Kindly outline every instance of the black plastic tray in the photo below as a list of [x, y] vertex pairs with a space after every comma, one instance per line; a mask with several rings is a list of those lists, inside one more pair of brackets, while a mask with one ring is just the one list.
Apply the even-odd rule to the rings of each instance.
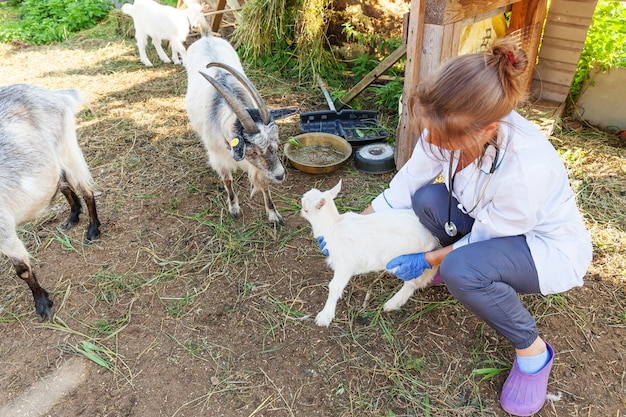
[[303, 132], [307, 133], [312, 132], [321, 132], [333, 134], [342, 137], [353, 145], [358, 146], [386, 139], [389, 135], [385, 130], [379, 126], [376, 111], [360, 110], [342, 110], [338, 112], [334, 111], [321, 111], [305, 112], [300, 114], [300, 126]]

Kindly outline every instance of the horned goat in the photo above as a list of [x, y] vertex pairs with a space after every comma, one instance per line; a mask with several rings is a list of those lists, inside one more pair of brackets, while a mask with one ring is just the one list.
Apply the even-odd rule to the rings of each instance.
[[237, 170], [247, 171], [252, 187], [252, 196], [257, 190], [262, 192], [266, 211], [270, 222], [277, 226], [285, 224], [273, 202], [269, 187], [270, 183], [280, 184], [285, 179], [285, 170], [278, 155], [279, 145], [279, 129], [274, 120], [296, 113], [298, 108], [268, 110], [259, 93], [246, 76], [237, 53], [227, 40], [209, 35], [205, 35], [188, 47], [187, 67], [188, 81], [185, 104], [190, 124], [201, 139], [207, 153], [209, 165], [215, 170], [222, 180], [227, 193], [230, 214], [235, 217], [240, 216], [239, 199], [233, 188], [233, 172]]
[[[411, 209], [396, 209], [364, 215], [351, 212], [339, 213], [334, 201], [341, 189], [341, 180], [330, 190], [322, 192], [314, 188], [303, 194], [301, 214], [311, 225], [314, 237], [323, 236], [329, 254], [326, 259], [328, 266], [335, 271], [329, 286], [329, 294], [323, 310], [316, 316], [316, 325], [328, 327], [335, 316], [336, 305], [351, 277], [355, 275], [384, 270], [387, 263], [393, 258], [400, 255], [434, 250], [439, 244], [438, 240], [424, 227]], [[402, 287], [384, 306], [384, 311], [392, 311], [400, 309], [417, 289], [426, 287], [433, 279], [437, 268], [426, 270], [422, 276], [404, 283]]]
[[[190, 32], [196, 27], [206, 25], [206, 21], [202, 12], [202, 4], [188, 0], [184, 2], [188, 8], [180, 9], [160, 4], [152, 0], [135, 0], [133, 4], [126, 3], [121, 7], [122, 12], [132, 17], [135, 29], [135, 37], [141, 61], [144, 65], [149, 67], [153, 66], [146, 53], [147, 38], [150, 37], [160, 59], [165, 63], [184, 64], [186, 56], [186, 50], [184, 44]], [[160, 44], [163, 40], [169, 41], [172, 54], [171, 61]]]
[[75, 112], [84, 99], [77, 90], [52, 90], [25, 84], [17, 84], [0, 88], [0, 251], [10, 259], [14, 266], [17, 276], [23, 279], [32, 291], [36, 312], [41, 320], [52, 318], [53, 302], [49, 299], [47, 291], [41, 287], [31, 266], [28, 252], [16, 233], [16, 227], [30, 221], [47, 208], [59, 189], [70, 204], [70, 214], [62, 227], [67, 230], [78, 223], [82, 207], [77, 191], [83, 195], [89, 214], [89, 221], [85, 238], [89, 242], [99, 237], [100, 230], [93, 190], [93, 180], [76, 138], [75, 123]]

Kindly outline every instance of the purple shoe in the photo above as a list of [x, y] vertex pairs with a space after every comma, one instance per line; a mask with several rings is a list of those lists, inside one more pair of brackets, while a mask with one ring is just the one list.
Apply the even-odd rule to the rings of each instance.
[[552, 347], [545, 341], [550, 358], [546, 365], [539, 371], [534, 374], [527, 374], [521, 371], [517, 364], [517, 358], [514, 362], [510, 373], [504, 384], [500, 398], [500, 402], [503, 409], [509, 413], [516, 416], [531, 416], [540, 410], [543, 406], [545, 402], [547, 393], [547, 386], [554, 357], [554, 352]]
[[443, 281], [441, 277], [439, 269], [438, 269], [433, 277], [432, 281], [427, 285], [431, 286], [443, 283]]

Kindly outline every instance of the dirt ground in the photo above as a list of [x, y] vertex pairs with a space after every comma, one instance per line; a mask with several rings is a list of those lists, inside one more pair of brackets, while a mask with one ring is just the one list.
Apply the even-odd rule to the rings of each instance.
[[[371, 274], [353, 279], [337, 309], [337, 318], [328, 329], [315, 326], [314, 317], [324, 304], [331, 275], [305, 221], [299, 217], [299, 197], [311, 187], [329, 188], [342, 178], [341, 209], [361, 210], [388, 182], [393, 174], [369, 175], [356, 171], [352, 161], [333, 174], [310, 176], [287, 166], [287, 181], [273, 188], [274, 199], [287, 225], [276, 231], [267, 223], [260, 196], [249, 198], [247, 178], [239, 176], [236, 183], [242, 203], [243, 218], [229, 219], [221, 182], [208, 167], [202, 146], [189, 127], [183, 103], [186, 86], [185, 69], [168, 64], [146, 69], [139, 63], [133, 40], [99, 41], [86, 39], [76, 43], [44, 47], [0, 45], [0, 79], [3, 85], [26, 82], [52, 88], [77, 88], [84, 92], [92, 104], [77, 116], [78, 136], [97, 185], [103, 236], [92, 245], [82, 245], [86, 217], [67, 234], [58, 227], [69, 211], [61, 197], [51, 213], [23, 228], [22, 237], [32, 254], [40, 283], [52, 293], [56, 316], [52, 323], [38, 323], [27, 286], [16, 278], [9, 261], [0, 262], [0, 415], [5, 416], [423, 416], [504, 416], [497, 400], [514, 353], [506, 342], [457, 303], [441, 284], [418, 293], [398, 313], [384, 314], [381, 306], [401, 284], [386, 274]], [[585, 279], [585, 286], [555, 297], [524, 296], [525, 301], [537, 319], [540, 332], [555, 347], [556, 355], [549, 390], [551, 398], [537, 416], [624, 416], [626, 412], [626, 333], [624, 289], [616, 276], [608, 276], [597, 262]], [[300, 105], [303, 111], [324, 109], [324, 103], [278, 79], [258, 79], [269, 107]], [[297, 116], [280, 122], [282, 138], [299, 133]], [[501, 370], [487, 379], [473, 369]], [[149, 57], [157, 63], [153, 49]]]

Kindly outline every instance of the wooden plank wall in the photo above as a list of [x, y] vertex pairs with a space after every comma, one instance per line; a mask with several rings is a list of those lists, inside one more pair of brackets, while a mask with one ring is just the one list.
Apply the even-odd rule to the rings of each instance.
[[597, 2], [597, 0], [552, 0], [550, 6], [547, 17], [540, 51], [531, 86], [531, 95], [538, 99], [560, 103], [564, 102], [569, 92], [581, 53]]

